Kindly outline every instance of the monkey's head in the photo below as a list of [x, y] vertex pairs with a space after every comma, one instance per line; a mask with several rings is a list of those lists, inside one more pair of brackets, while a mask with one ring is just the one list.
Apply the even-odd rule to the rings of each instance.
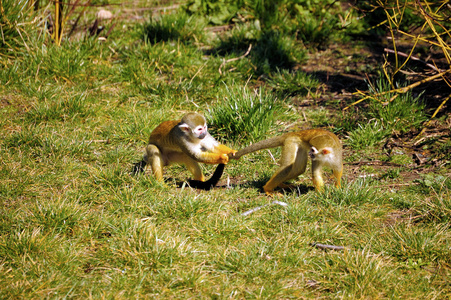
[[192, 112], [186, 114], [182, 117], [181, 121], [178, 126], [183, 132], [191, 137], [192, 137], [199, 139], [204, 139], [208, 132], [207, 127], [206, 120], [204, 116], [200, 114]]
[[319, 152], [315, 147], [312, 146], [310, 149], [309, 154], [312, 160], [323, 159], [328, 155], [333, 152], [333, 149], [329, 147], [322, 148]]

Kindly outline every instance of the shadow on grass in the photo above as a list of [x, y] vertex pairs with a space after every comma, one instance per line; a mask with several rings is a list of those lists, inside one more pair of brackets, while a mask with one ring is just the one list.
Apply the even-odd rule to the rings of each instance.
[[213, 49], [206, 51], [206, 54], [224, 56], [235, 54], [237, 57], [243, 55], [249, 48], [252, 44], [252, 48], [248, 56], [250, 61], [255, 67], [255, 71], [256, 75], [269, 74], [276, 71], [285, 69], [291, 71], [296, 64], [295, 58], [291, 53], [292, 48], [291, 41], [282, 37], [277, 31], [267, 31], [262, 33], [258, 38], [249, 38], [242, 35], [234, 35], [220, 42], [219, 46]]
[[[264, 179], [259, 180], [239, 182], [233, 183], [228, 186], [225, 184], [215, 186], [217, 188], [238, 187], [245, 188], [258, 189], [261, 194], [266, 194], [262, 187], [267, 183], [270, 178], [269, 177]], [[294, 184], [288, 184], [289, 187], [285, 188], [276, 188], [274, 193], [287, 194], [291, 194], [296, 193], [298, 196], [306, 194], [310, 191], [314, 190], [314, 187], [303, 184], [298, 184], [292, 183]]]

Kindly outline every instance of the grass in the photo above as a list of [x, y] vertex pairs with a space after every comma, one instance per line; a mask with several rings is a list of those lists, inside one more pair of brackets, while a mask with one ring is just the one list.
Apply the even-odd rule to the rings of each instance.
[[207, 118], [210, 123], [215, 125], [217, 129], [214, 132], [228, 139], [235, 140], [257, 140], [265, 137], [274, 125], [278, 114], [283, 114], [283, 107], [279, 100], [274, 95], [263, 89], [249, 91], [247, 87], [239, 88], [240, 87], [230, 88], [226, 86], [226, 96], [224, 101], [213, 106], [208, 110]]
[[[337, 100], [325, 101], [328, 95], [319, 79], [300, 70], [299, 66], [309, 60], [302, 42], [282, 30], [276, 34], [267, 15], [264, 32], [252, 22], [246, 22], [227, 32], [212, 34], [196, 16], [174, 12], [151, 18], [146, 14], [141, 25], [130, 19], [121, 19], [104, 43], [92, 37], [64, 40], [59, 47], [40, 35], [28, 51], [22, 47], [15, 58], [1, 60], [7, 68], [0, 68], [0, 209], [0, 298], [269, 298], [392, 298], [411, 299], [448, 298], [451, 294], [449, 282], [451, 235], [449, 225], [451, 213], [448, 142], [438, 138], [437, 157], [442, 164], [432, 172], [408, 181], [406, 174], [420, 172], [409, 153], [396, 153], [387, 158], [381, 146], [388, 138], [418, 130], [428, 112], [421, 101], [425, 95], [404, 94], [384, 105], [393, 95], [385, 95], [351, 111], [337, 113]], [[263, 138], [306, 127], [328, 127], [339, 135], [345, 146], [345, 172], [342, 189], [336, 189], [327, 175], [325, 192], [314, 192], [308, 171], [293, 183], [296, 188], [283, 190], [280, 199], [268, 198], [260, 189], [275, 171], [280, 149], [258, 152], [229, 163], [218, 187], [207, 192], [194, 190], [181, 183], [190, 176], [182, 165], [165, 168], [165, 184], [158, 183], [149, 174], [130, 176], [131, 165], [142, 157], [143, 148], [152, 129], [164, 120], [179, 118], [186, 111], [198, 111], [206, 115], [213, 135], [229, 146], [238, 149]], [[392, 167], [381, 170], [372, 165], [354, 166], [363, 161], [390, 162]], [[326, 251], [313, 247], [314, 243], [344, 246], [344, 250]], [[377, 95], [390, 89], [381, 80], [369, 94]], [[427, 140], [422, 144], [426, 156], [436, 140]], [[250, 43], [255, 43], [249, 55], [242, 57]], [[318, 42], [322, 42], [334, 27], [329, 27]], [[205, 173], [211, 173], [215, 166], [204, 166]], [[84, 18], [91, 18], [95, 13], [89, 10]], [[242, 214], [257, 207], [261, 208], [247, 215]], [[274, 204], [274, 200], [285, 202], [286, 206]]]

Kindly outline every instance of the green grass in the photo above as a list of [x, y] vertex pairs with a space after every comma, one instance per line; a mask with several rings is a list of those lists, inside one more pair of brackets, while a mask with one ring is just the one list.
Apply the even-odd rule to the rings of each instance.
[[32, 6], [28, 4], [28, 1], [22, 0], [17, 1], [9, 0], [4, 0], [0, 6], [1, 8], [2, 17], [0, 21], [1, 34], [0, 45], [0, 58], [10, 58], [14, 57], [15, 53], [25, 47], [27, 47], [31, 39], [29, 35], [31, 28], [37, 24], [37, 20], [33, 18]]
[[264, 138], [275, 124], [276, 119], [279, 114], [283, 114], [283, 104], [271, 93], [263, 89], [251, 91], [246, 87], [238, 87], [230, 88], [226, 86], [225, 91], [226, 95], [223, 101], [211, 107], [208, 111], [207, 118], [210, 123], [215, 125], [217, 129], [212, 131], [222, 136], [232, 140], [256, 140]]
[[[420, 99], [407, 94], [384, 106], [375, 100], [359, 111], [337, 113], [337, 103], [324, 101], [307, 106], [299, 105], [299, 100], [313, 93], [322, 101], [323, 83], [298, 68], [308, 60], [302, 41], [281, 29], [277, 32], [270, 16], [257, 15], [267, 23], [265, 31], [258, 27], [255, 19], [246, 21], [229, 31], [216, 34], [204, 29], [206, 22], [186, 13], [168, 12], [151, 18], [148, 11], [139, 24], [135, 19], [120, 19], [108, 39], [102, 42], [90, 37], [64, 39], [60, 47], [30, 29], [29, 36], [37, 35], [28, 52], [23, 45], [14, 58], [5, 58], [0, 69], [0, 276], [0, 298], [182, 298], [219, 299], [356, 298], [447, 299], [451, 294], [449, 282], [451, 235], [449, 225], [451, 214], [449, 164], [404, 186], [404, 172], [418, 172], [411, 165], [412, 157], [406, 154], [394, 155], [388, 160], [379, 146], [390, 136], [418, 128], [426, 117]], [[165, 168], [165, 184], [158, 183], [150, 174], [130, 176], [131, 165], [141, 159], [144, 146], [152, 129], [164, 120], [180, 118], [186, 111], [197, 111], [206, 115], [213, 135], [229, 146], [239, 149], [252, 142], [298, 128], [327, 126], [339, 135], [345, 146], [345, 171], [342, 189], [335, 188], [327, 170], [325, 191], [321, 193], [314, 192], [309, 170], [293, 182], [295, 188], [282, 190], [281, 198], [273, 199], [262, 193], [262, 187], [276, 169], [280, 148], [257, 152], [229, 163], [218, 187], [207, 192], [194, 190], [182, 183], [191, 175], [182, 165]], [[351, 165], [366, 159], [402, 165], [385, 169], [377, 176], [358, 177], [378, 173], [376, 167]], [[435, 158], [449, 159], [449, 142], [441, 140]], [[326, 251], [313, 247], [314, 243], [344, 246], [344, 251]], [[85, 18], [94, 16], [94, 8], [88, 8]], [[203, 166], [206, 174], [211, 173], [215, 166]], [[288, 17], [282, 8], [276, 20]], [[249, 55], [242, 57], [251, 42], [253, 46]], [[248, 215], [242, 214], [257, 207], [262, 208]], [[274, 204], [273, 200], [284, 201], [288, 206]], [[324, 45], [327, 41], [319, 37], [315, 42]], [[429, 139], [421, 146], [434, 147]], [[281, 0], [279, 8], [289, 7]], [[327, 36], [333, 26], [321, 34]]]
[[[363, 113], [359, 117], [363, 122], [363, 124], [358, 124], [357, 128], [351, 129], [349, 133], [348, 145], [354, 149], [363, 149], [379, 144], [394, 133], [405, 133], [414, 129], [418, 129], [427, 119], [425, 112], [425, 104], [420, 101], [421, 95], [414, 98], [411, 92], [397, 95], [391, 93], [387, 93], [382, 96], [375, 96]], [[391, 90], [388, 84], [380, 74], [375, 87], [370, 86], [370, 91], [374, 96]]]

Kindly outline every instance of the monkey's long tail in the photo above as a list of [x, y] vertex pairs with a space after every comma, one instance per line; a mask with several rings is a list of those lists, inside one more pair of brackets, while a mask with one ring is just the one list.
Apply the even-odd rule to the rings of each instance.
[[283, 136], [278, 136], [265, 140], [263, 140], [248, 146], [242, 149], [235, 153], [235, 155], [229, 158], [238, 159], [242, 156], [259, 150], [278, 147], [283, 145], [283, 140], [284, 142]]
[[224, 170], [225, 164], [218, 164], [218, 165], [215, 171], [209, 180], [205, 181], [193, 180], [189, 180], [188, 182], [191, 187], [204, 190], [208, 190], [207, 191], [216, 186], [220, 179], [222, 175]]
[[[216, 186], [220, 179], [223, 173], [225, 166], [225, 164], [218, 164], [218, 165], [215, 171], [209, 180], [205, 181], [193, 180], [189, 180], [189, 185], [194, 188], [205, 190], [210, 190], [211, 188]], [[131, 172], [132, 175], [136, 175], [140, 173], [144, 172], [144, 168], [147, 164], [145, 160], [143, 160], [139, 162], [134, 164], [132, 169]]]
[[134, 164], [132, 169], [131, 172], [132, 175], [136, 175], [140, 173], [144, 172], [144, 168], [146, 165], [147, 164], [145, 160], [143, 160], [139, 162]]

